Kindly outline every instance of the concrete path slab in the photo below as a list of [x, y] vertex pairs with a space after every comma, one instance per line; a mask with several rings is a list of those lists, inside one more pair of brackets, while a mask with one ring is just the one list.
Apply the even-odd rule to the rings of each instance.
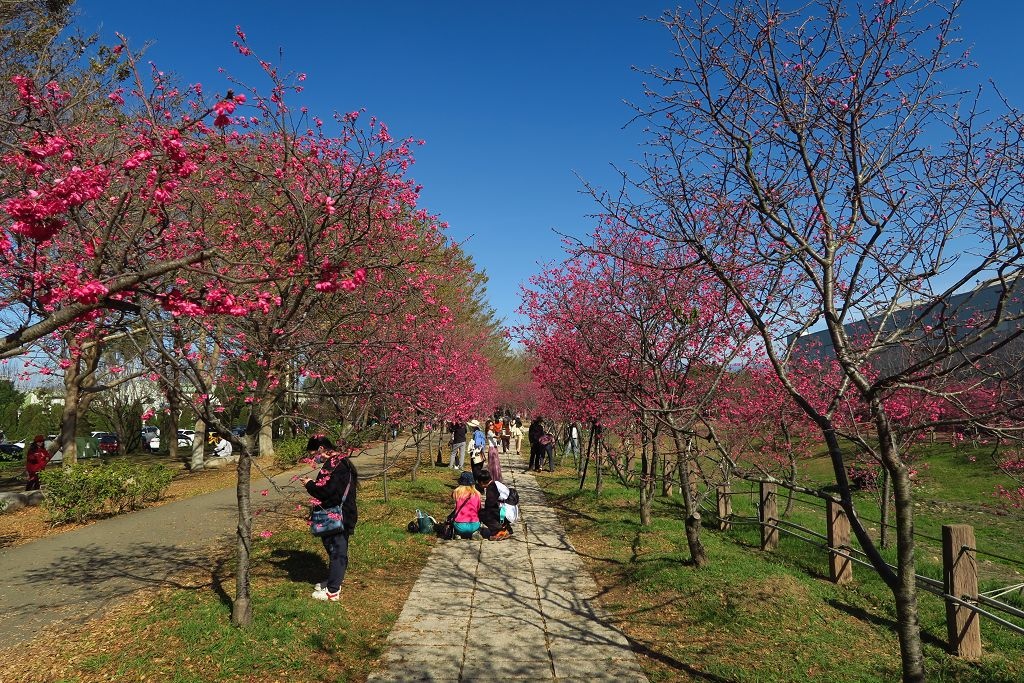
[[510, 539], [501, 542], [458, 540], [438, 543], [417, 581], [389, 637], [382, 667], [367, 679], [374, 683], [397, 683], [427, 681], [599, 681], [638, 682], [647, 681], [625, 637], [612, 624], [597, 603], [598, 591], [531, 473], [523, 473], [523, 459], [507, 453], [503, 457], [505, 483], [519, 490], [522, 517]]

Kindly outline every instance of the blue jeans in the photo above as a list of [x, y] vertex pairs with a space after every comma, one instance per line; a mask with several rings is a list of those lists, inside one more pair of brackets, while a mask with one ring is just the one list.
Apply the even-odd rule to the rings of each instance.
[[459, 469], [464, 469], [464, 464], [466, 449], [466, 442], [453, 443], [451, 447], [450, 465], [448, 466], [455, 468], [457, 459]]
[[329, 566], [327, 582], [327, 590], [332, 593], [336, 593], [340, 588], [346, 572], [348, 563], [348, 533], [342, 533], [320, 538], [327, 553], [329, 560]]

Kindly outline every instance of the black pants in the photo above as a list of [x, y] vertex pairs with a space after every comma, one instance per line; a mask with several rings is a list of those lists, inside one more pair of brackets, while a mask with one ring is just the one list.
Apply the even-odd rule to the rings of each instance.
[[327, 590], [332, 593], [336, 593], [340, 588], [346, 572], [348, 563], [348, 534], [343, 533], [320, 538], [329, 557], [329, 566], [327, 582]]
[[537, 443], [531, 443], [530, 448], [530, 454], [529, 469], [533, 470], [537, 470], [541, 469], [543, 459], [545, 452], [545, 447]]

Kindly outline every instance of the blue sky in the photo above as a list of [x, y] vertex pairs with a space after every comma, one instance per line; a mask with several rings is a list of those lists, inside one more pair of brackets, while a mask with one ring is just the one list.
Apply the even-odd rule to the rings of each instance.
[[[462, 243], [489, 278], [488, 299], [499, 316], [516, 323], [519, 284], [539, 269], [537, 264], [561, 257], [560, 232], [582, 236], [592, 230], [596, 204], [582, 193], [581, 177], [603, 187], [619, 186], [612, 164], [625, 168], [641, 154], [642, 127], [628, 124], [632, 113], [623, 100], [640, 100], [642, 79], [631, 67], [670, 63], [672, 46], [664, 29], [639, 17], [656, 17], [673, 3], [639, 1], [401, 2], [197, 2], [151, 3], [115, 0], [78, 0], [79, 27], [112, 43], [114, 30], [127, 35], [135, 46], [153, 42], [146, 56], [162, 69], [221, 92], [226, 85], [217, 67], [244, 74], [245, 62], [231, 46], [236, 23], [247, 32], [250, 46], [272, 62], [283, 49], [283, 67], [308, 74], [301, 102], [320, 117], [361, 108], [387, 123], [393, 136], [424, 139], [411, 175], [424, 186], [421, 205], [450, 223], [449, 236]], [[1013, 103], [1024, 106], [1024, 90], [1017, 65], [1024, 8], [1010, 0], [974, 0], [961, 13], [962, 34], [981, 68], [964, 75], [971, 81], [993, 77]]]

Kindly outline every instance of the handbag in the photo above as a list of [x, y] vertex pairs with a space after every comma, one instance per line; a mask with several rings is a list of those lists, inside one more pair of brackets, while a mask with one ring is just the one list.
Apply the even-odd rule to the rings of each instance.
[[455, 535], [454, 522], [450, 520], [446, 520], [446, 521], [434, 527], [438, 537], [442, 540], [453, 540]]
[[420, 533], [433, 533], [435, 524], [433, 518], [427, 515], [418, 509], [416, 510], [418, 529]]
[[455, 536], [454, 520], [458, 513], [473, 497], [469, 496], [451, 513], [450, 513], [444, 522], [439, 524], [434, 525], [434, 529], [438, 537], [442, 540], [453, 540]]
[[344, 525], [343, 506], [351, 486], [351, 478], [346, 486], [340, 505], [325, 508], [321, 506], [316, 506], [311, 510], [310, 523], [311, 534], [318, 537], [333, 535], [343, 531]]

